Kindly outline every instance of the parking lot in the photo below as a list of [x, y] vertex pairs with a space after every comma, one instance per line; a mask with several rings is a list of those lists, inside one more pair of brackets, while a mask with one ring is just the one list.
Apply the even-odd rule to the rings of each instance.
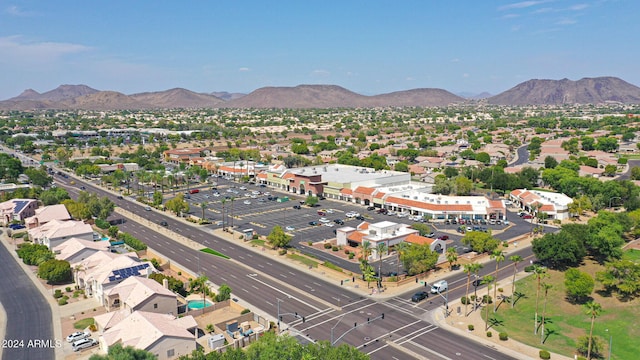
[[[221, 228], [223, 223], [240, 231], [251, 229], [261, 235], [267, 236], [275, 225], [279, 225], [289, 234], [293, 236], [291, 245], [310, 253], [322, 260], [329, 260], [352, 271], [358, 271], [358, 265], [347, 261], [341, 261], [325, 252], [313, 250], [299, 243], [316, 242], [335, 238], [335, 229], [344, 226], [355, 227], [362, 221], [348, 213], [356, 213], [365, 221], [373, 223], [381, 221], [389, 221], [411, 225], [417, 221], [406, 216], [401, 218], [394, 214], [381, 214], [362, 205], [331, 200], [320, 200], [314, 208], [304, 205], [305, 196], [282, 192], [255, 184], [243, 184], [217, 177], [214, 186], [200, 187], [198, 193], [189, 194], [190, 214], [198, 217], [202, 216], [201, 203], [207, 203], [205, 217], [211, 221], [210, 228]], [[433, 228], [435, 237], [449, 235], [448, 246], [456, 248], [460, 254], [471, 250], [459, 241], [464, 234], [459, 231], [468, 227], [473, 231], [489, 230], [498, 238], [504, 240], [517, 236], [529, 231], [530, 223], [517, 216], [515, 209], [510, 208], [508, 224], [488, 221], [466, 224], [437, 222], [428, 224]], [[396, 269], [395, 257], [388, 257], [382, 261], [385, 268]]]

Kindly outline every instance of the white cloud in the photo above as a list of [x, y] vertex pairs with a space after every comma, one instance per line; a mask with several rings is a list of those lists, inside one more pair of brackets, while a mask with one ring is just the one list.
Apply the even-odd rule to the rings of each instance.
[[330, 72], [326, 70], [320, 69], [316, 69], [311, 72], [311, 75], [317, 77], [328, 77], [330, 74]]
[[454, 58], [450, 61], [455, 63], [460, 62], [460, 59], [458, 58]]
[[570, 6], [569, 9], [575, 11], [579, 11], [587, 8], [590, 6], [587, 4], [575, 4], [577, 5]]
[[531, 1], [524, 1], [510, 4], [499, 7], [498, 10], [502, 11], [512, 9], [519, 9], [526, 8], [549, 2], [549, 0], [539, 0], [535, 1], [533, 0]]
[[572, 25], [577, 23], [577, 20], [568, 18], [564, 18], [556, 22], [557, 25]]
[[505, 14], [505, 15], [501, 17], [504, 19], [508, 19], [517, 18], [521, 16], [518, 14], [508, 13], [510, 14]]
[[247, 67], [241, 67], [237, 70], [240, 72], [246, 72], [251, 71], [251, 69]]
[[414, 81], [415, 79], [415, 78], [408, 76], [410, 77], [406, 77], [405, 80], [408, 81]]
[[463, 73], [462, 76], [464, 78], [469, 78], [470, 76], [471, 75], [467, 73]]
[[15, 5], [8, 6], [10, 7], [5, 8], [5, 13], [6, 13], [12, 16], [23, 17], [32, 16], [35, 14], [31, 12], [23, 11], [22, 9]]
[[45, 63], [52, 62], [68, 54], [75, 54], [89, 51], [93, 48], [84, 45], [78, 44], [58, 42], [47, 42], [27, 41], [21, 36], [14, 36], [0, 37], [0, 53], [5, 54], [0, 58], [0, 62], [17, 62], [22, 63], [26, 62]]

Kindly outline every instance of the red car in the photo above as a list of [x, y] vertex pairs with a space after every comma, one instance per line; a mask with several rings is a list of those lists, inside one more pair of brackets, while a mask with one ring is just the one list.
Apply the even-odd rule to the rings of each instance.
[[195, 194], [200, 192], [200, 190], [198, 189], [193, 189], [189, 190], [189, 193], [191, 194]]
[[521, 217], [524, 219], [532, 219], [533, 217], [533, 216], [529, 214], [526, 214]]

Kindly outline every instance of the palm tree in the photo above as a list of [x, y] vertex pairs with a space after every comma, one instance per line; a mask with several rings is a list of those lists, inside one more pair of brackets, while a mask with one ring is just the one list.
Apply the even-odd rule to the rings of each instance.
[[205, 210], [207, 209], [208, 203], [203, 201], [203, 202], [200, 203], [200, 206], [202, 210], [202, 219], [204, 222], [205, 218]]
[[548, 292], [552, 287], [552, 285], [545, 282], [545, 283], [541, 284], [544, 291], [544, 302], [542, 315], [541, 326], [541, 344], [545, 343], [544, 342], [545, 325], [546, 309], [547, 302], [548, 296]]
[[[205, 299], [205, 297], [207, 290], [206, 284], [208, 280], [208, 277], [204, 275], [200, 274], [196, 279], [192, 279], [191, 282], [190, 286], [192, 291], [196, 292], [200, 292], [202, 293], [203, 305], [204, 305]], [[204, 306], [203, 307], [203, 311], [204, 310]]]
[[361, 252], [362, 260], [363, 262], [368, 265], [368, 258], [371, 253], [372, 249], [371, 248], [371, 243], [368, 241], [363, 241], [361, 244], [362, 254]]
[[487, 303], [485, 309], [485, 331], [488, 330], [488, 313], [489, 305], [488, 303], [490, 298], [490, 294], [489, 292], [490, 288], [490, 284], [494, 282], [495, 278], [491, 275], [487, 275], [483, 277], [482, 283], [483, 285], [487, 285]]
[[[505, 260], [505, 255], [503, 251], [501, 250], [494, 250], [490, 256], [490, 258], [495, 260], [496, 264], [496, 268], [494, 277], [497, 282], [498, 276], [499, 264], [503, 261]], [[494, 314], [497, 310], [497, 296], [496, 290], [497, 292], [497, 286], [494, 286]]]
[[381, 266], [382, 264], [381, 259], [384, 252], [386, 254], [388, 249], [387, 244], [383, 242], [380, 243], [378, 243], [376, 250], [379, 260], [379, 267], [378, 276], [381, 281], [382, 276], [381, 273]]
[[448, 248], [446, 252], [446, 258], [450, 265], [450, 271], [452, 271], [453, 266], [456, 261], [458, 260], [458, 256], [457, 252], [455, 248]]
[[464, 271], [467, 275], [467, 281], [465, 297], [467, 300], [465, 303], [465, 316], [468, 316], [467, 308], [470, 301], [469, 298], [469, 291], [471, 274], [477, 272], [476, 268], [480, 269], [483, 265], [476, 263], [472, 263], [470, 264], [465, 264], [463, 268], [463, 273]]
[[534, 203], [535, 204], [530, 205], [530, 209], [532, 217], [530, 220], [531, 222], [531, 229], [530, 234], [533, 235], [533, 232], [534, 218], [537, 218], [537, 212], [542, 206], [542, 204], [538, 202]]
[[539, 295], [541, 283], [541, 279], [543, 278], [546, 273], [546, 268], [538, 265], [536, 264], [533, 269], [533, 273], [535, 274], [537, 280], [536, 297], [534, 328], [534, 334], [537, 334], [538, 322], [538, 311]]
[[591, 352], [592, 340], [593, 330], [595, 319], [602, 311], [602, 307], [600, 304], [593, 301], [590, 301], [584, 305], [586, 312], [586, 314], [591, 316], [591, 323], [589, 336], [587, 356], [587, 360], [591, 360]]
[[234, 205], [235, 197], [232, 196], [230, 199], [231, 203], [231, 227], [233, 230], [234, 222], [233, 224], [234, 216]]
[[[483, 268], [483, 264], [476, 264], [472, 270], [476, 278], [478, 277], [479, 271]], [[474, 295], [477, 302], [478, 297], [477, 296], [477, 285], [474, 289]], [[474, 312], [477, 307], [478, 306], [474, 305]]]
[[399, 276], [400, 272], [400, 268], [401, 260], [402, 255], [404, 255], [408, 249], [409, 245], [410, 244], [403, 241], [395, 245], [395, 248], [397, 256], [397, 263], [398, 261], [397, 269], [397, 273]]
[[224, 231], [225, 229], [225, 205], [227, 201], [226, 198], [221, 200], [222, 208], [222, 227]]
[[523, 260], [522, 256], [518, 255], [514, 255], [509, 258], [510, 262], [511, 260], [514, 266], [514, 270], [512, 283], [511, 302], [512, 308], [514, 307], [515, 299], [515, 279], [517, 272], [517, 264]]

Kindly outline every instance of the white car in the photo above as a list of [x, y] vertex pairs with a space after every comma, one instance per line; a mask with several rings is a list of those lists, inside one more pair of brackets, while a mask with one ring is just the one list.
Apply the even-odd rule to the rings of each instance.
[[246, 190], [248, 189], [244, 186], [240, 186], [239, 189], [242, 190]]
[[345, 216], [349, 218], [354, 218], [358, 216], [359, 216], [359, 214], [355, 212], [351, 212], [353, 211], [346, 213]]
[[90, 337], [90, 333], [88, 332], [75, 332], [67, 336], [66, 341], [67, 339], [67, 342], [71, 343]]
[[399, 218], [403, 218], [408, 216], [408, 213], [398, 213], [397, 216]]
[[243, 203], [246, 205], [250, 205], [251, 203], [251, 201], [247, 200], [246, 199]]
[[331, 214], [335, 212], [334, 211], [333, 209], [327, 209], [326, 212], [327, 213]]
[[79, 351], [90, 347], [95, 346], [98, 344], [98, 340], [90, 338], [86, 338], [77, 341], [72, 344], [72, 347], [73, 351]]
[[286, 230], [289, 231], [293, 231], [296, 229], [292, 226], [288, 226], [284, 229]]
[[252, 191], [252, 194], [255, 195], [260, 195], [260, 192], [258, 191]]
[[324, 223], [324, 226], [330, 227], [334, 227], [334, 223], [328, 222], [329, 223]]
[[220, 193], [213, 193], [214, 198], [215, 197], [219, 197], [220, 195]]
[[331, 223], [331, 220], [328, 219], [323, 217], [324, 218], [320, 218], [319, 221], [320, 222], [325, 224], [330, 223]]

